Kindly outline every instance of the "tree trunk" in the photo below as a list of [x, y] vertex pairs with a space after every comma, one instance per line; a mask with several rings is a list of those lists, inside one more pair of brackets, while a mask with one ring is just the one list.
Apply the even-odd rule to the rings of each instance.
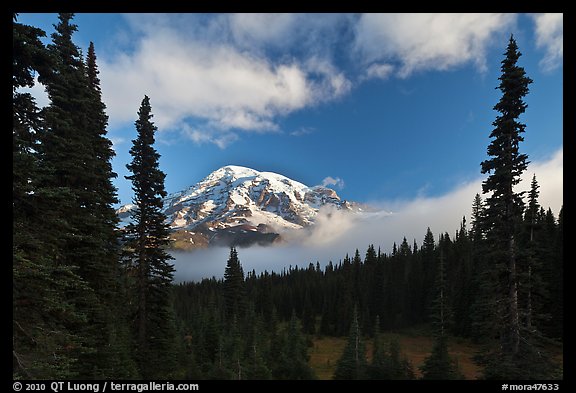
[[512, 354], [517, 354], [519, 347], [519, 325], [518, 302], [517, 280], [516, 265], [515, 240], [513, 233], [510, 237], [509, 246], [509, 262], [508, 303], [508, 325], [509, 335], [508, 339], [510, 348], [509, 349]]

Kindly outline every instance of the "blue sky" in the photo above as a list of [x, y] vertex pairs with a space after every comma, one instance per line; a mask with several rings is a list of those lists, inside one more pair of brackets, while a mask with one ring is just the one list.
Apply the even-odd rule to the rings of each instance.
[[[160, 168], [167, 174], [165, 186], [169, 193], [188, 187], [223, 165], [233, 164], [280, 173], [311, 186], [325, 183], [335, 189], [343, 199], [378, 204], [391, 211], [416, 201], [447, 201], [464, 189], [477, 190], [462, 197], [462, 206], [470, 206], [475, 192], [479, 192], [480, 162], [486, 158], [486, 149], [496, 112], [492, 109], [500, 97], [499, 84], [500, 65], [510, 34], [514, 34], [522, 54], [519, 63], [534, 81], [526, 98], [528, 109], [522, 120], [528, 125], [522, 150], [534, 164], [527, 172], [538, 167], [542, 204], [557, 211], [562, 202], [563, 148], [563, 15], [545, 14], [292, 14], [77, 14], [73, 21], [79, 26], [73, 40], [86, 53], [90, 40], [95, 44], [103, 93], [109, 117], [108, 137], [112, 140], [117, 155], [113, 162], [120, 202], [130, 203], [132, 195], [125, 165], [130, 161], [129, 150], [136, 133], [133, 123], [144, 93], [149, 95], [158, 130], [156, 146], [161, 155]], [[56, 14], [20, 14], [19, 22], [41, 27], [50, 35], [57, 20]]]

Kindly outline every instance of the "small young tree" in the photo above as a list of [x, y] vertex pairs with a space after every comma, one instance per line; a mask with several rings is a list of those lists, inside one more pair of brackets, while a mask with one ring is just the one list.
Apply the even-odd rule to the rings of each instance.
[[344, 351], [337, 364], [333, 379], [350, 380], [355, 380], [366, 379], [368, 376], [368, 371], [365, 346], [360, 329], [357, 308], [354, 307], [353, 317], [348, 340]]

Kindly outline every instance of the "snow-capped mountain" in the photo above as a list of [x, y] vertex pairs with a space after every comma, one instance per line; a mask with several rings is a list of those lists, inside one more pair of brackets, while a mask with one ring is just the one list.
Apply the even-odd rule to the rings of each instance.
[[[320, 208], [327, 206], [340, 210], [356, 210], [356, 205], [340, 199], [334, 190], [320, 186], [310, 187], [281, 175], [270, 172], [261, 172], [241, 166], [226, 166], [215, 171], [198, 183], [185, 190], [168, 195], [164, 200], [163, 210], [167, 217], [167, 222], [172, 230], [176, 248], [204, 247], [210, 244], [226, 244], [269, 243], [278, 240], [280, 235], [287, 230], [300, 229], [314, 224]], [[122, 221], [127, 222], [134, 205], [124, 205], [117, 212]]]

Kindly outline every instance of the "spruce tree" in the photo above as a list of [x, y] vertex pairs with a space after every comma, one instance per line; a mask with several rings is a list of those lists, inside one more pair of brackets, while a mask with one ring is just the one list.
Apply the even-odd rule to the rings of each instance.
[[426, 358], [423, 364], [420, 368], [422, 372], [422, 379], [449, 380], [463, 378], [456, 363], [451, 357], [448, 352], [447, 333], [447, 328], [451, 318], [451, 313], [448, 304], [447, 288], [445, 266], [445, 259], [442, 247], [442, 239], [439, 246], [440, 248], [440, 260], [436, 285], [437, 294], [434, 304], [434, 318], [436, 330], [436, 337], [432, 351], [429, 357]]
[[[113, 155], [110, 142], [106, 137], [106, 126], [107, 120], [99, 94], [95, 94], [95, 85], [90, 83], [85, 65], [79, 48], [71, 41], [77, 25], [72, 24], [73, 14], [61, 13], [50, 43], [47, 48], [52, 67], [51, 72], [39, 75], [39, 79], [45, 86], [51, 104], [43, 111], [44, 125], [39, 132], [38, 156], [40, 165], [37, 180], [39, 209], [48, 209], [57, 220], [43, 237], [47, 243], [55, 239], [53, 251], [57, 251], [57, 266], [79, 277], [80, 281], [73, 289], [65, 292], [76, 309], [84, 315], [85, 321], [74, 324], [71, 328], [82, 344], [72, 346], [72, 351], [79, 360], [75, 373], [82, 378], [126, 377], [133, 373], [129, 366], [128, 349], [124, 348], [125, 340], [116, 335], [126, 327], [114, 317], [113, 304], [122, 292], [118, 285], [118, 254], [115, 228], [116, 218], [112, 205], [117, 201], [111, 179], [116, 175], [112, 172], [110, 161]], [[126, 367], [114, 367], [112, 361], [118, 358], [126, 360]], [[109, 146], [105, 154], [102, 150], [102, 146]]]
[[112, 179], [118, 176], [113, 172], [111, 161], [115, 154], [110, 140], [106, 137], [108, 118], [105, 112], [106, 107], [102, 100], [94, 45], [90, 41], [86, 61], [86, 67], [88, 86], [87, 127], [94, 158], [93, 169], [99, 176], [94, 176], [92, 188], [95, 200], [91, 207], [91, 214], [95, 217], [93, 233], [99, 233], [98, 244], [94, 251], [100, 263], [89, 264], [83, 267], [84, 275], [95, 289], [100, 301], [100, 308], [92, 323], [92, 328], [100, 331], [96, 346], [99, 350], [94, 356], [100, 370], [95, 370], [95, 377], [101, 378], [105, 377], [126, 378], [137, 375], [135, 364], [131, 357], [131, 349], [128, 323], [125, 317], [127, 310], [124, 302], [118, 302], [118, 297], [126, 295], [119, 258], [120, 258], [119, 237], [116, 227], [118, 219], [113, 207], [118, 201]]
[[438, 336], [435, 341], [433, 347], [432, 352], [429, 357], [426, 358], [423, 364], [420, 368], [422, 372], [422, 379], [427, 380], [447, 380], [462, 379], [464, 378], [460, 371], [456, 362], [449, 354], [448, 349], [447, 336]]
[[263, 328], [262, 319], [255, 313], [252, 307], [247, 316], [245, 323], [245, 333], [246, 341], [244, 358], [245, 362], [244, 375], [245, 379], [256, 380], [268, 380], [272, 378], [272, 373], [266, 361], [266, 340], [267, 336]]
[[562, 340], [563, 336], [563, 321], [564, 309], [563, 305], [564, 297], [563, 287], [564, 283], [563, 276], [564, 255], [563, 238], [563, 221], [564, 215], [562, 206], [558, 215], [558, 223], [556, 233], [552, 242], [553, 246], [551, 269], [551, 277], [548, 285], [550, 296], [548, 305], [551, 315], [549, 328], [545, 330], [549, 336]]
[[400, 344], [397, 338], [393, 337], [390, 341], [389, 345], [390, 367], [390, 379], [395, 380], [411, 380], [415, 378], [413, 368], [411, 362], [402, 355]]
[[524, 295], [524, 323], [525, 327], [529, 333], [534, 331], [534, 315], [536, 310], [535, 299], [538, 291], [534, 290], [543, 283], [538, 283], [538, 274], [541, 269], [541, 265], [540, 261], [541, 257], [537, 241], [540, 224], [539, 215], [540, 206], [538, 202], [539, 190], [539, 186], [534, 173], [531, 183], [531, 188], [528, 194], [528, 204], [524, 216], [524, 232], [525, 237], [523, 246], [525, 250], [524, 254], [525, 260], [524, 266], [521, 266], [520, 273], [523, 277], [523, 284], [520, 289], [520, 293]]
[[399, 342], [394, 336], [390, 341], [386, 349], [379, 327], [379, 319], [377, 316], [374, 331], [373, 344], [372, 359], [368, 368], [368, 378], [374, 380], [409, 380], [414, 379], [414, 373], [411, 363], [406, 359], [402, 357]]
[[246, 305], [246, 292], [244, 274], [243, 269], [239, 260], [237, 252], [235, 247], [231, 247], [229, 259], [228, 259], [224, 274], [224, 292], [225, 310], [227, 318], [231, 321], [234, 317], [239, 318], [243, 317]]
[[521, 228], [524, 205], [521, 193], [514, 190], [528, 164], [527, 155], [520, 153], [519, 145], [524, 139], [525, 125], [519, 121], [519, 117], [524, 113], [527, 107], [523, 99], [529, 91], [528, 86], [533, 81], [526, 76], [525, 69], [517, 64], [520, 54], [515, 40], [511, 35], [501, 68], [502, 74], [499, 78], [502, 96], [494, 108], [499, 114], [493, 124], [494, 128], [490, 135], [492, 140], [487, 149], [487, 153], [490, 158], [481, 163], [481, 172], [489, 175], [482, 185], [483, 192], [487, 194], [485, 211], [486, 241], [490, 245], [485, 256], [490, 262], [486, 267], [490, 275], [486, 279], [493, 282], [495, 289], [484, 294], [493, 298], [489, 301], [496, 306], [497, 318], [495, 322], [500, 341], [498, 346], [478, 358], [484, 369], [484, 377], [491, 379], [514, 379], [547, 378], [555, 376], [554, 368], [549, 359], [528, 336], [522, 336], [519, 299], [519, 236]]
[[18, 23], [15, 15], [13, 26], [13, 189], [12, 197], [13, 217], [12, 247], [13, 251], [12, 283], [13, 305], [13, 377], [31, 379], [62, 379], [76, 376], [74, 369], [79, 354], [69, 349], [83, 346], [84, 339], [77, 334], [76, 327], [85, 321], [85, 315], [77, 309], [76, 299], [68, 294], [80, 292], [85, 285], [73, 267], [61, 263], [65, 249], [64, 237], [70, 226], [54, 207], [55, 203], [64, 202], [69, 194], [54, 186], [49, 179], [52, 174], [41, 161], [39, 153], [39, 137], [45, 127], [43, 116], [31, 94], [19, 92], [19, 87], [33, 87], [36, 72], [41, 77], [46, 77], [52, 72], [54, 65], [49, 54], [39, 39], [46, 34], [40, 29]]
[[302, 327], [294, 311], [287, 325], [273, 341], [270, 353], [272, 374], [274, 379], [287, 380], [309, 380], [316, 379], [315, 374], [308, 364], [307, 344], [306, 339], [302, 331]]
[[368, 369], [366, 355], [366, 350], [360, 329], [357, 307], [354, 307], [352, 322], [347, 343], [343, 353], [337, 363], [333, 378], [337, 380], [343, 379], [346, 380], [357, 380], [366, 379], [368, 376]]
[[493, 123], [494, 128], [490, 135], [493, 139], [487, 148], [487, 153], [491, 158], [481, 163], [481, 172], [489, 175], [482, 185], [484, 194], [489, 194], [486, 200], [486, 217], [488, 224], [488, 240], [492, 242], [494, 251], [492, 255], [495, 269], [499, 272], [498, 276], [502, 287], [500, 293], [504, 308], [500, 311], [503, 322], [500, 333], [501, 344], [503, 352], [512, 356], [519, 352], [520, 338], [520, 330], [518, 306], [517, 245], [516, 238], [523, 207], [522, 195], [514, 191], [514, 186], [520, 182], [520, 177], [528, 165], [527, 155], [520, 153], [519, 145], [524, 139], [522, 135], [525, 131], [525, 125], [517, 120], [525, 111], [527, 106], [522, 99], [529, 92], [528, 85], [533, 81], [525, 75], [524, 68], [516, 65], [521, 54], [513, 37], [511, 37], [502, 63], [499, 89], [502, 93], [502, 97], [494, 108], [500, 114]]
[[134, 196], [133, 202], [136, 207], [132, 213], [132, 222], [126, 228], [126, 248], [125, 261], [132, 278], [133, 294], [135, 298], [134, 321], [134, 335], [136, 343], [136, 357], [141, 375], [145, 378], [166, 378], [172, 375], [175, 369], [176, 335], [171, 296], [171, 285], [173, 278], [174, 266], [169, 262], [172, 258], [166, 249], [170, 242], [168, 229], [162, 209], [162, 198], [166, 196], [164, 185], [165, 174], [159, 169], [159, 154], [154, 147], [156, 127], [153, 122], [149, 97], [145, 96], [138, 112], [138, 119], [135, 123], [137, 135], [129, 152], [134, 159], [126, 166], [133, 174], [125, 177], [132, 181]]

